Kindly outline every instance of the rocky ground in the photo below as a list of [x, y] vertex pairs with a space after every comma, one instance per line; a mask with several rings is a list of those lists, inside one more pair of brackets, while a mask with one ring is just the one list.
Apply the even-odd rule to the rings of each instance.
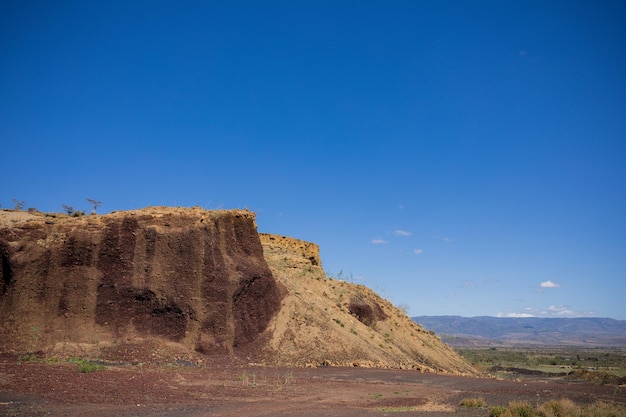
[[505, 405], [514, 400], [525, 400], [534, 405], [553, 399], [569, 398], [577, 403], [586, 404], [599, 400], [626, 405], [626, 387], [621, 387], [568, 383], [555, 379], [510, 381], [423, 373], [417, 371], [336, 367], [316, 368], [290, 368], [247, 365], [221, 360], [199, 366], [183, 361], [165, 364], [109, 364], [90, 372], [80, 372], [80, 364], [66, 362], [52, 363], [43, 361], [25, 362], [14, 356], [5, 355], [0, 358], [0, 416], [173, 416], [177, 417], [208, 416], [382, 416], [400, 413], [404, 416], [488, 416], [488, 408], [468, 408], [458, 405], [463, 398], [483, 398], [487, 405]]

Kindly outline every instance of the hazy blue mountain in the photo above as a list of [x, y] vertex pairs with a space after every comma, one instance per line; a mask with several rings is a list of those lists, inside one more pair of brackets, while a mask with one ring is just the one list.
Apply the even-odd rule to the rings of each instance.
[[606, 347], [626, 347], [626, 321], [607, 318], [504, 318], [483, 316], [479, 317], [439, 316], [419, 316], [411, 318], [428, 330], [434, 330], [445, 342], [454, 346], [531, 345], [548, 345]]

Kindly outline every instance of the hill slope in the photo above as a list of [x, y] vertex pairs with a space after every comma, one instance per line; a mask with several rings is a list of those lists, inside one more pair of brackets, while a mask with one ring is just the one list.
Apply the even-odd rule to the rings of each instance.
[[500, 344], [517, 345], [584, 346], [593, 347], [626, 347], [626, 321], [616, 320], [608, 318], [511, 318], [486, 317], [434, 316], [412, 317], [417, 323], [440, 334], [448, 343], [459, 346]]
[[266, 350], [268, 357], [279, 364], [307, 365], [324, 364], [350, 366], [390, 367], [462, 374], [476, 374], [475, 370], [434, 334], [425, 330], [388, 301], [383, 299], [365, 286], [328, 278], [322, 269], [310, 260], [310, 251], [298, 253], [298, 244], [289, 245], [283, 237], [272, 240], [262, 239], [265, 256], [272, 273], [288, 291], [282, 302], [282, 308], [268, 327], [271, 337]]

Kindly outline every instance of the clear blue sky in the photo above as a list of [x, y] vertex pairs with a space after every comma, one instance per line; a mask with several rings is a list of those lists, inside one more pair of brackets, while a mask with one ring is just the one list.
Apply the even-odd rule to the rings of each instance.
[[10, 209], [13, 197], [43, 211], [61, 211], [61, 203], [88, 210], [87, 197], [102, 201], [100, 213], [158, 205], [247, 208], [256, 212], [259, 229], [319, 243], [325, 270], [375, 289], [395, 303], [410, 307], [410, 315], [480, 315], [599, 316], [626, 319], [626, 4], [622, 1], [132, 1], [5, 1], [0, 2], [0, 204]]

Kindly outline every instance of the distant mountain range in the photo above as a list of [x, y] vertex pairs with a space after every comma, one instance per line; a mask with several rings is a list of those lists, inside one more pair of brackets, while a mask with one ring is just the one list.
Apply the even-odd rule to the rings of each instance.
[[504, 318], [483, 316], [479, 317], [441, 316], [419, 316], [411, 318], [428, 330], [432, 330], [439, 335], [442, 341], [456, 347], [469, 346], [570, 346], [593, 347], [626, 347], [626, 321], [607, 318]]

